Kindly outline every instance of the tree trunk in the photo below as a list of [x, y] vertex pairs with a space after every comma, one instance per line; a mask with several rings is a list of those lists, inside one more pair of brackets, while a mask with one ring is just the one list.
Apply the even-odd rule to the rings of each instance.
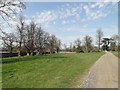
[[18, 57], [22, 56], [20, 54], [20, 50], [18, 53]]
[[59, 51], [59, 49], [57, 49], [57, 54]]
[[37, 50], [36, 55], [39, 55], [39, 51], [38, 52]]
[[99, 52], [100, 50], [100, 43], [99, 41], [98, 50]]
[[33, 56], [33, 52], [31, 52], [30, 55]]
[[13, 48], [11, 46], [10, 51], [10, 53], [13, 53]]
[[29, 53], [27, 53], [27, 56], [29, 56]]
[[21, 42], [20, 42], [19, 53], [18, 51], [18, 56], [21, 56]]

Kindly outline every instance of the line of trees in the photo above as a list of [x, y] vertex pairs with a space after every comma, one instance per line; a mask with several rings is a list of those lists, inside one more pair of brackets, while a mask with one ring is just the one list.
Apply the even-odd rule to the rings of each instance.
[[52, 53], [56, 52], [58, 53], [60, 49], [61, 45], [61, 41], [54, 35], [49, 34], [49, 33], [42, 30], [41, 26], [34, 22], [36, 21], [32, 20], [30, 20], [32, 21], [28, 24], [25, 23], [25, 19], [22, 17], [20, 17], [19, 22], [16, 26], [17, 32], [18, 33], [6, 33], [3, 31], [2, 30], [2, 35], [0, 36], [3, 42], [4, 47], [3, 50], [5, 50], [5, 49], [10, 51], [11, 54], [13, 51], [18, 52], [18, 56], [22, 55], [21, 54], [21, 52], [27, 52], [27, 55], [33, 55], [33, 54], [35, 51], [37, 55], [42, 54], [44, 52], [48, 52]]
[[97, 47], [92, 44], [93, 40], [91, 36], [87, 35], [83, 38], [83, 43], [79, 38], [77, 39], [72, 43], [71, 42], [69, 47], [67, 47], [64, 43], [64, 51], [75, 52], [79, 53], [82, 52], [86, 52], [86, 53], [90, 52], [94, 52], [107, 51], [118, 51], [118, 37], [119, 39], [118, 35], [114, 35], [110, 38], [103, 38], [104, 35], [101, 29], [98, 29], [96, 32], [96, 44], [99, 46]]
[[88, 35], [86, 35], [83, 39], [83, 44], [82, 41], [78, 38], [72, 43], [70, 43], [70, 45], [67, 49], [67, 47], [64, 43], [64, 47], [65, 51], [76, 52], [78, 53], [83, 52], [91, 52], [93, 49], [92, 41], [94, 41], [91, 39], [93, 38]]

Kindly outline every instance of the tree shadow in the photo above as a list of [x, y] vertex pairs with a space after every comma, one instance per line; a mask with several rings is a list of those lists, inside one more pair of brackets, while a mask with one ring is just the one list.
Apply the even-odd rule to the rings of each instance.
[[67, 57], [55, 56], [55, 57], [52, 58], [67, 58]]
[[31, 56], [23, 57], [11, 58], [3, 58], [2, 60], [2, 64], [12, 63], [25, 61], [29, 61], [37, 59], [43, 57], [41, 55], [39, 56]]

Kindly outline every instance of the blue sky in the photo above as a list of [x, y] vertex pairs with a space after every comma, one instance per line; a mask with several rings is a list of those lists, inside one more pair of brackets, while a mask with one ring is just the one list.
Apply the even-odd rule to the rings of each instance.
[[61, 38], [62, 43], [69, 45], [69, 43], [74, 41], [75, 39], [80, 38], [82, 42], [84, 36], [86, 35], [90, 35], [93, 39], [93, 44], [96, 44], [96, 36], [95, 38], [96, 30], [100, 28], [101, 28], [103, 32], [105, 37], [110, 37], [113, 35], [118, 33], [118, 14], [117, 3], [107, 2], [76, 2], [78, 3], [72, 2], [27, 2], [26, 5], [26, 10], [22, 13], [25, 17], [27, 19], [26, 22], [29, 23], [31, 18], [32, 18], [38, 23], [41, 25], [43, 30], [48, 32], [51, 34], [55, 34], [60, 40]]

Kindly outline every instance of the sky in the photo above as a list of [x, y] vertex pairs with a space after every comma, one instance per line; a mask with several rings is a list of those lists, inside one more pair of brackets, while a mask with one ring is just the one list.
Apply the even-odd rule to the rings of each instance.
[[[100, 29], [103, 31], [104, 35], [104, 37], [110, 37], [116, 34], [118, 34], [118, 6], [116, 2], [75, 2], [77, 3], [73, 2], [26, 2], [26, 8], [22, 13], [22, 14], [26, 19], [26, 23], [29, 23], [31, 19], [34, 19], [36, 22], [37, 23], [41, 25], [43, 30], [50, 33], [51, 34], [53, 34], [61, 40], [63, 44], [65, 43], [68, 47], [69, 45], [69, 44], [78, 38], [80, 38], [82, 42], [83, 41], [83, 37], [85, 37], [85, 35], [88, 35], [92, 37], [93, 39], [93, 44], [96, 44], [96, 32], [99, 28]], [[13, 27], [12, 30], [8, 29], [5, 30], [9, 32], [10, 32], [14, 31]]]

